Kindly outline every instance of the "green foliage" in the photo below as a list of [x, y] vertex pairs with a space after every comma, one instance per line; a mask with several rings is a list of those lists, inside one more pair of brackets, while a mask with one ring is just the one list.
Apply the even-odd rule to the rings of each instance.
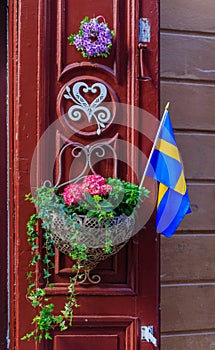
[[107, 178], [107, 183], [113, 187], [113, 191], [110, 192], [109, 197], [109, 201], [114, 204], [115, 204], [113, 212], [114, 215], [120, 215], [124, 213], [129, 217], [138, 206], [143, 199], [143, 197], [148, 197], [150, 192], [148, 189], [144, 188], [140, 188], [136, 185], [125, 181], [124, 180], [109, 178], [108, 180]]
[[[49, 229], [45, 223], [50, 220], [52, 214], [64, 217], [68, 221], [68, 225], [73, 225], [78, 235], [78, 227], [75, 219], [76, 215], [84, 215], [97, 217], [98, 221], [105, 220], [106, 224], [106, 253], [111, 253], [112, 243], [110, 239], [110, 232], [108, 228], [109, 223], [108, 219], [117, 215], [125, 214], [130, 216], [141, 201], [143, 197], [148, 197], [149, 191], [144, 188], [140, 188], [136, 185], [118, 179], [108, 178], [107, 183], [112, 186], [112, 190], [106, 195], [91, 195], [85, 192], [86, 200], [81, 200], [78, 204], [66, 205], [61, 194], [57, 194], [58, 189], [54, 188], [47, 188], [43, 186], [36, 191], [34, 197], [29, 194], [24, 198], [36, 206], [38, 212], [31, 215], [27, 224], [27, 239], [31, 249], [31, 259], [29, 263], [29, 270], [27, 273], [28, 286], [27, 291], [27, 298], [36, 312], [36, 314], [32, 321], [34, 329], [21, 338], [24, 340], [29, 340], [33, 339], [39, 343], [43, 339], [51, 339], [51, 331], [57, 326], [62, 332], [72, 325], [74, 309], [78, 307], [77, 296], [75, 289], [77, 282], [82, 276], [81, 271], [83, 262], [87, 260], [87, 246], [77, 244], [75, 233], [72, 241], [73, 251], [70, 256], [75, 262], [72, 268], [72, 276], [69, 281], [67, 298], [63, 308], [57, 316], [55, 308], [50, 296], [47, 295], [47, 290], [53, 290], [53, 285], [51, 282], [52, 271], [54, 267], [53, 258], [55, 253]], [[38, 279], [35, 270], [41, 271], [41, 276], [45, 284], [43, 289], [38, 284]], [[42, 239], [38, 236], [39, 228], [42, 229]]]
[[61, 196], [59, 194], [58, 199], [61, 203], [64, 212], [71, 216], [74, 214], [80, 215], [84, 215], [96, 217], [99, 221], [108, 219], [117, 215], [125, 214], [129, 217], [143, 200], [143, 197], [148, 197], [150, 191], [145, 188], [139, 188], [139, 186], [125, 181], [117, 178], [108, 178], [107, 183], [112, 186], [113, 190], [109, 192], [109, 194], [105, 196], [95, 195], [93, 196], [85, 192], [86, 200], [80, 200], [78, 204], [73, 204], [69, 206], [65, 205]]
[[[55, 254], [51, 238], [47, 230], [43, 230], [43, 244], [42, 249], [45, 253], [42, 258], [39, 252], [39, 243], [38, 226], [41, 221], [41, 217], [46, 217], [51, 210], [56, 210], [57, 204], [61, 206], [61, 201], [59, 200], [54, 201], [54, 189], [40, 188], [37, 192], [37, 197], [33, 197], [27, 194], [26, 199], [33, 203], [40, 209], [37, 214], [31, 215], [27, 224], [27, 230], [28, 242], [31, 247], [32, 256], [29, 265], [29, 270], [27, 273], [28, 286], [27, 291], [27, 298], [30, 302], [32, 306], [37, 312], [35, 317], [33, 318], [32, 323], [34, 326], [34, 330], [25, 335], [20, 339], [29, 341], [32, 339], [40, 343], [43, 338], [47, 340], [52, 339], [51, 332], [56, 326], [62, 331], [68, 329], [68, 324], [72, 326], [73, 312], [74, 308], [78, 307], [77, 299], [77, 295], [75, 292], [75, 285], [80, 275], [80, 271], [82, 267], [80, 262], [86, 259], [86, 247], [84, 246], [74, 245], [74, 249], [72, 257], [76, 262], [72, 269], [76, 276], [70, 278], [70, 282], [68, 286], [68, 297], [63, 309], [58, 316], [55, 313], [54, 305], [51, 301], [51, 298], [47, 296], [46, 288], [53, 289], [53, 285], [49, 280], [52, 274], [51, 271], [54, 267], [52, 259]], [[43, 272], [42, 276], [45, 283], [45, 288], [39, 288], [36, 278], [35, 266], [40, 262], [43, 266]]]

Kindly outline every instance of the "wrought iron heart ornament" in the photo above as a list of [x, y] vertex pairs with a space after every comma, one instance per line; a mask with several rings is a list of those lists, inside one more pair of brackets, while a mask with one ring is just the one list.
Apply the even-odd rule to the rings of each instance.
[[[105, 99], [107, 95], [107, 89], [105, 85], [101, 83], [95, 83], [90, 87], [87, 83], [83, 82], [78, 82], [74, 84], [72, 90], [72, 94], [69, 85], [66, 88], [67, 93], [63, 95], [67, 99], [71, 99], [75, 104], [69, 108], [68, 113], [69, 118], [73, 121], [78, 121], [82, 118], [83, 114], [87, 117], [89, 123], [91, 123], [93, 117], [97, 124], [97, 134], [100, 135], [102, 131], [105, 127], [105, 123], [109, 122], [111, 117], [110, 111], [107, 107], [100, 105]], [[95, 99], [90, 103], [84, 98], [80, 89], [83, 88], [83, 93], [86, 94], [90, 92], [93, 94], [97, 94], [99, 89], [99, 95], [95, 97]]]

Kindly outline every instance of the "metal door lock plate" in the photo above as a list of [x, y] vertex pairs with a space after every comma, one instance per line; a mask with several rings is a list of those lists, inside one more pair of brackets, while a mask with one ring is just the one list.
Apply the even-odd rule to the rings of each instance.
[[157, 339], [154, 337], [153, 332], [154, 331], [153, 326], [141, 326], [141, 341], [151, 342], [156, 348], [157, 346]]
[[149, 19], [147, 18], [140, 18], [139, 21], [139, 42], [145, 43], [149, 43], [150, 41], [150, 26]]

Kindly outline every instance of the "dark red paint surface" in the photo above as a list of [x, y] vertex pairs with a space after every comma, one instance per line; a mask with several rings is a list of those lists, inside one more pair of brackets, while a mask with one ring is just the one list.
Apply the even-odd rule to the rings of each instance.
[[[26, 223], [33, 207], [24, 200], [24, 195], [30, 191], [30, 179], [29, 174], [32, 156], [36, 145], [43, 132], [57, 117], [62, 107], [61, 88], [79, 76], [106, 81], [110, 85], [120, 102], [138, 106], [158, 117], [158, 0], [136, 1], [132, 0], [112, 2], [90, 1], [57, 1], [45, 2], [41, 0], [20, 0], [18, 10], [15, 1], [10, 1], [10, 119], [11, 175], [14, 180], [11, 184], [11, 334], [11, 349], [24, 350], [44, 349], [51, 350], [83, 349], [92, 350], [104, 349], [123, 350], [150, 350], [152, 345], [140, 341], [140, 325], [154, 325], [156, 338], [159, 334], [158, 326], [159, 320], [159, 299], [158, 242], [153, 220], [147, 225], [147, 229], [135, 236], [121, 252], [99, 265], [95, 270], [102, 276], [102, 282], [95, 286], [89, 285], [78, 287], [80, 308], [76, 312], [73, 328], [61, 334], [57, 330], [53, 332], [53, 341], [36, 346], [32, 343], [21, 342], [20, 337], [30, 330], [33, 313], [30, 305], [26, 300], [26, 272], [30, 254], [26, 238]], [[110, 27], [115, 29], [116, 35], [113, 48], [108, 59], [85, 60], [74, 48], [69, 46], [66, 39], [69, 34], [76, 31], [85, 15], [92, 17], [104, 13]], [[56, 269], [53, 279], [54, 287], [52, 293], [58, 309], [63, 306], [69, 274], [70, 260], [61, 254], [57, 254], [55, 259]], [[140, 17], [149, 17], [152, 28], [152, 39], [146, 50], [145, 74], [153, 79], [148, 81], [139, 80], [138, 21]], [[134, 124], [132, 118], [128, 116], [127, 127], [109, 127], [104, 136], [110, 138], [119, 132], [120, 138], [137, 144], [147, 154], [151, 146], [139, 134], [136, 138], [130, 127]], [[120, 167], [121, 176], [133, 181], [133, 174], [125, 167]], [[138, 161], [128, 150], [127, 155], [134, 167], [138, 167]], [[76, 135], [75, 140], [85, 144], [89, 142], [84, 135]], [[90, 143], [98, 137], [92, 134]]]
[[6, 1], [1, 1], [0, 6], [0, 21], [1, 25], [0, 38], [0, 104], [0, 131], [1, 145], [0, 168], [1, 179], [0, 180], [0, 217], [1, 227], [0, 250], [0, 349], [5, 350], [7, 347], [6, 337], [7, 335], [7, 328], [8, 324], [7, 319], [8, 294], [7, 287], [7, 111], [6, 106], [7, 80], [6, 63], [7, 57], [6, 38], [7, 34], [6, 11]]

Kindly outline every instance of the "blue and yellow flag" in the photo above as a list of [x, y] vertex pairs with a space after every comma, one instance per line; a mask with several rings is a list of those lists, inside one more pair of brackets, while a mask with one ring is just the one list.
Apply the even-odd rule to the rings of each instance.
[[157, 139], [155, 147], [151, 157], [150, 163], [148, 168], [146, 174], [159, 182], [158, 199], [157, 205], [156, 224], [157, 231], [168, 237], [172, 236], [185, 215], [191, 212], [190, 207], [190, 202], [186, 185], [183, 168], [183, 164], [178, 150], [173, 131], [168, 110], [165, 110], [163, 123]]

